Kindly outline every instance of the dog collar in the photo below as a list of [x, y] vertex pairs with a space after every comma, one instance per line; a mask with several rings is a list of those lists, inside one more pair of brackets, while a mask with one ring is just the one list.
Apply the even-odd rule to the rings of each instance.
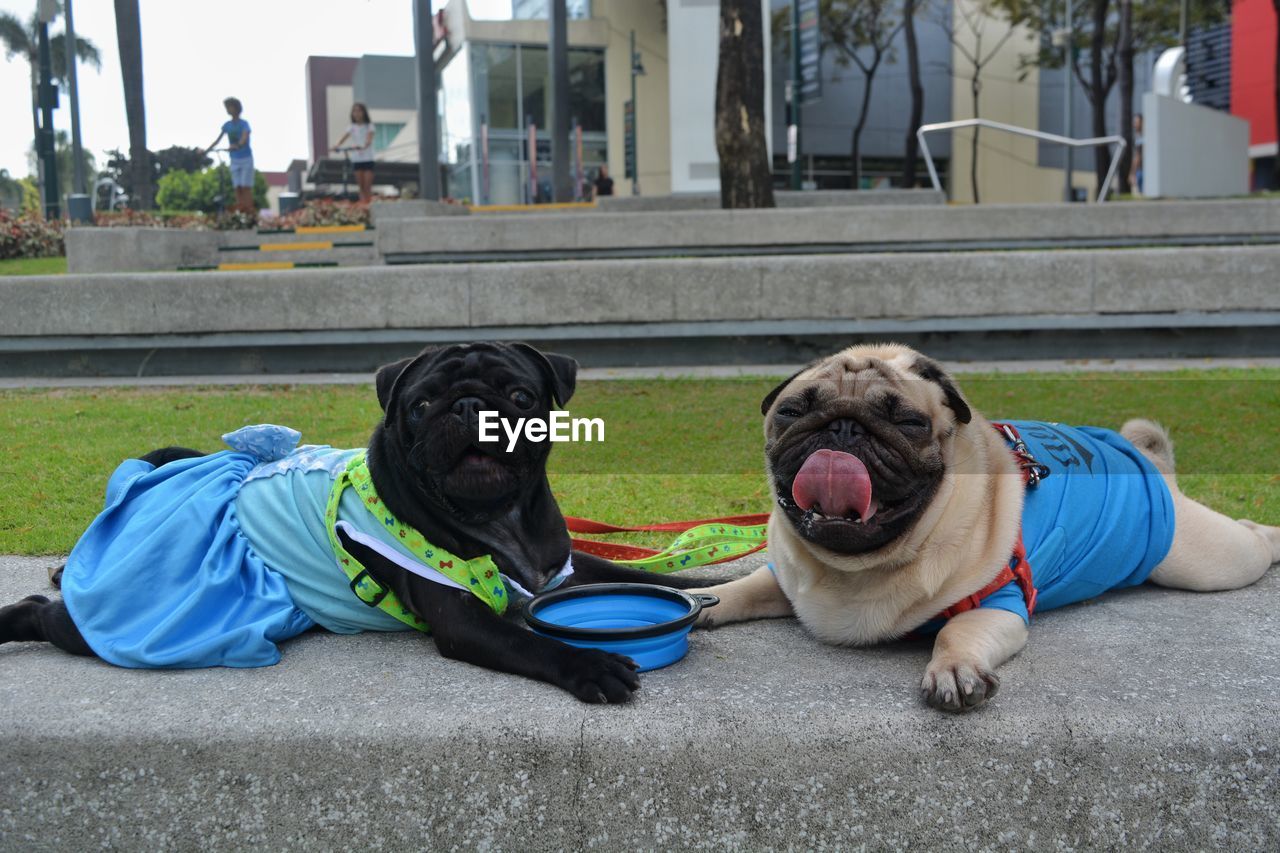
[[[343, 548], [337, 534], [339, 527], [337, 516], [340, 499], [346, 488], [353, 487], [359, 494], [362, 506], [432, 574], [417, 571], [408, 565], [409, 561], [388, 556], [403, 567], [419, 575], [438, 582], [437, 573], [455, 587], [469, 591], [501, 616], [507, 608], [508, 596], [504, 579], [489, 554], [465, 560], [427, 542], [421, 533], [400, 521], [387, 509], [374, 488], [364, 452], [358, 452], [348, 463], [346, 468], [337, 478], [331, 490], [326, 510], [326, 528], [339, 566], [350, 580], [351, 591], [367, 605], [377, 607], [402, 622], [420, 631], [430, 630], [428, 624], [402, 604], [390, 589], [379, 583], [357, 559]], [[354, 538], [368, 545], [373, 538], [361, 535]], [[561, 575], [572, 572], [571, 561], [561, 571]], [[354, 528], [342, 522], [344, 531], [350, 533]], [[386, 554], [386, 548], [375, 547], [379, 552]]]

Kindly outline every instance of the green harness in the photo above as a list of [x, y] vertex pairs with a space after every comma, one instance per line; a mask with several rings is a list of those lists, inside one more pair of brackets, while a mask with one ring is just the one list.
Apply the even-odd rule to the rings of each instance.
[[[489, 554], [465, 560], [427, 542], [419, 532], [395, 518], [378, 496], [367, 465], [366, 453], [362, 451], [353, 456], [332, 487], [327, 504], [325, 521], [331, 545], [340, 566], [349, 579], [352, 592], [367, 605], [376, 607], [418, 631], [429, 632], [428, 624], [402, 604], [391, 590], [379, 583], [357, 559], [343, 548], [336, 531], [339, 503], [345, 489], [352, 486], [356, 489], [366, 510], [420, 562], [436, 570], [480, 599], [499, 616], [507, 610], [509, 596], [503, 578]], [[735, 558], [758, 548], [765, 542], [767, 525], [740, 526], [722, 523], [710, 523], [696, 526], [679, 535], [668, 548], [654, 555], [637, 559], [619, 559], [614, 561], [656, 573], [670, 573]]]
[[476, 596], [500, 616], [505, 612], [508, 602], [507, 590], [497, 567], [489, 555], [465, 560], [427, 542], [419, 532], [396, 519], [377, 495], [366, 461], [366, 454], [362, 451], [354, 456], [336, 480], [330, 493], [325, 520], [330, 541], [339, 564], [349, 579], [352, 592], [367, 605], [375, 606], [414, 629], [425, 632], [429, 630], [428, 624], [402, 604], [391, 590], [379, 583], [359, 561], [343, 548], [336, 531], [338, 508], [343, 491], [350, 486], [356, 489], [366, 510], [420, 562], [435, 569]]

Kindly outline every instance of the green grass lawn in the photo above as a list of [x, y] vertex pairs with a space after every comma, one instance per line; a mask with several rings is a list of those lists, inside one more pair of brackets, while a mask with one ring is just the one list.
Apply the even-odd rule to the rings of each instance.
[[[121, 459], [172, 443], [216, 451], [221, 434], [250, 423], [282, 423], [303, 431], [303, 441], [351, 447], [364, 445], [380, 413], [371, 386], [0, 391], [0, 423], [6, 451], [0, 456], [0, 480], [9, 486], [0, 493], [0, 554], [64, 554], [100, 507], [107, 475]], [[598, 444], [568, 444], [557, 447], [551, 457], [551, 482], [565, 513], [625, 523], [768, 511], [769, 503], [764, 480], [759, 402], [775, 380], [663, 380], [582, 382], [571, 404], [573, 415], [604, 418], [607, 440]], [[1171, 429], [1176, 445], [1183, 490], [1228, 514], [1280, 525], [1280, 369], [1159, 374], [964, 376], [960, 382], [973, 404], [988, 416], [1028, 418], [1118, 428], [1129, 416], [1153, 417]], [[655, 545], [662, 537], [640, 539]]]
[[67, 259], [63, 257], [50, 257], [48, 258], [27, 258], [0, 260], [0, 276], [41, 275], [63, 274], [67, 273]]

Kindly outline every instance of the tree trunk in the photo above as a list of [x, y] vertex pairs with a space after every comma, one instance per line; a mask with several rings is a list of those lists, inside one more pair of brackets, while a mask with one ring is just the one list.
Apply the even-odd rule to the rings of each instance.
[[903, 187], [910, 189], [916, 186], [916, 169], [918, 157], [918, 144], [917, 132], [922, 123], [924, 95], [921, 79], [919, 54], [914, 23], [916, 0], [903, 0], [903, 23], [905, 34], [909, 84], [911, 99], [910, 114], [905, 143], [905, 156], [903, 178]]
[[[1107, 16], [1110, 0], [1093, 0], [1092, 9], [1092, 28], [1090, 36], [1090, 65], [1091, 79], [1089, 83], [1091, 92], [1092, 122], [1092, 136], [1099, 137], [1107, 135], [1106, 126], [1106, 99], [1108, 92], [1104, 82], [1103, 57], [1106, 38]], [[1104, 181], [1109, 163], [1109, 153], [1105, 146], [1094, 146], [1096, 186], [1100, 193]]]
[[1133, 109], [1134, 81], [1134, 58], [1132, 24], [1132, 0], [1120, 0], [1120, 11], [1118, 55], [1119, 62], [1120, 116], [1120, 132], [1126, 142], [1118, 168], [1119, 190], [1120, 194], [1130, 194], [1137, 189], [1131, 185], [1130, 177], [1134, 152]]
[[721, 0], [715, 127], [716, 145], [719, 158], [722, 208], [751, 208], [775, 206], [764, 119], [764, 65], [762, 8], [759, 0]]
[[[973, 204], [979, 204], [978, 171], [979, 135], [980, 128], [974, 125], [971, 143], [971, 166], [970, 173]], [[973, 103], [973, 118], [980, 118], [979, 109], [980, 83], [979, 79], [980, 65], [975, 64], [971, 84], [971, 91]]]
[[865, 126], [869, 112], [870, 99], [873, 81], [879, 62], [878, 56], [869, 69], [864, 71], [864, 84], [863, 99], [858, 118], [852, 132], [851, 145], [851, 189], [858, 190], [862, 189], [862, 170], [860, 150], [860, 138]]
[[146, 146], [146, 130], [139, 4], [137, 0], [116, 0], [114, 2], [130, 148], [130, 165], [132, 173], [133, 192], [129, 204], [132, 209], [146, 210], [151, 208], [153, 195], [151, 158]]

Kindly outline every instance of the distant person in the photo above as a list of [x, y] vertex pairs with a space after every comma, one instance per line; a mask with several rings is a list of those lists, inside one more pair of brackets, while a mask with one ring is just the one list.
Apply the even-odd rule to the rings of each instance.
[[348, 148], [359, 192], [359, 200], [361, 204], [368, 204], [372, 199], [372, 189], [374, 173], [374, 127], [365, 104], [356, 101], [351, 108], [350, 117], [351, 124], [332, 150], [341, 151], [344, 143], [349, 139], [351, 144]]
[[241, 102], [236, 97], [228, 97], [223, 102], [230, 119], [224, 123], [218, 136], [202, 153], [208, 154], [226, 135], [230, 157], [230, 167], [231, 179], [235, 194], [235, 208], [249, 213], [256, 212], [253, 198], [254, 176], [254, 165], [252, 151], [250, 147], [250, 124], [241, 117], [243, 109]]
[[603, 164], [599, 167], [594, 184], [596, 197], [611, 196], [614, 194], [614, 183], [612, 178], [608, 174], [608, 169], [607, 165]]
[[1143, 133], [1143, 117], [1140, 113], [1133, 116], [1133, 131], [1134, 149], [1131, 162], [1131, 184], [1138, 194], [1142, 194], [1143, 188], [1143, 148], [1144, 144]]

